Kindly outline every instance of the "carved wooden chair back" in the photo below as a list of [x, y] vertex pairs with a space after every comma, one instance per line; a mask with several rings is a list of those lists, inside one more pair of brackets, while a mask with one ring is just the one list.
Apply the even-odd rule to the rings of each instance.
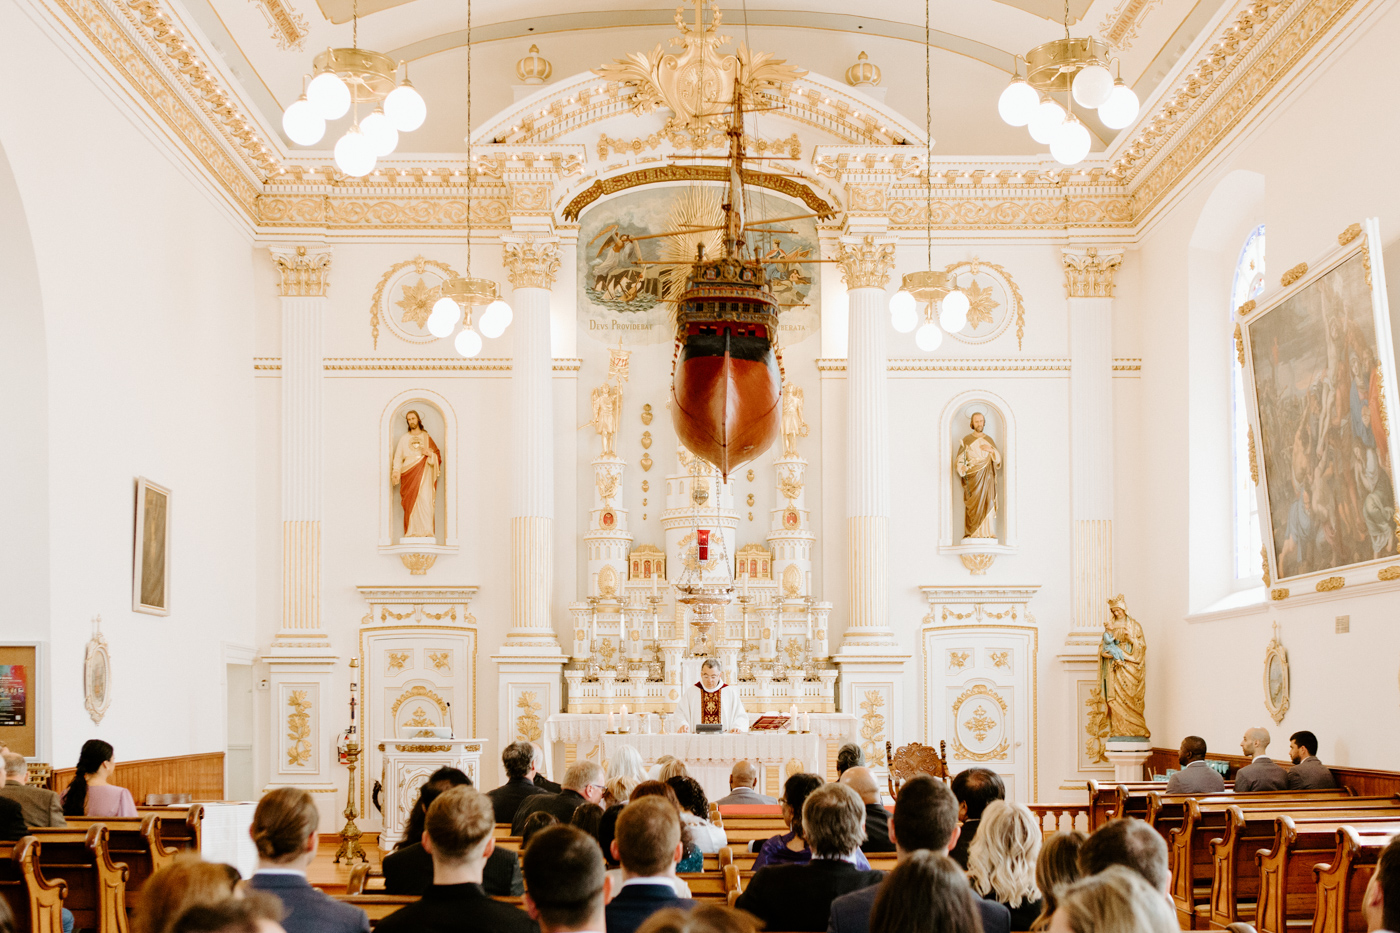
[[950, 778], [946, 755], [946, 741], [940, 741], [938, 749], [918, 743], [911, 743], [901, 746], [898, 750], [894, 750], [891, 741], [886, 741], [886, 756], [889, 763], [889, 788], [891, 796], [897, 798], [899, 789], [905, 781], [919, 774], [927, 774], [947, 782]]

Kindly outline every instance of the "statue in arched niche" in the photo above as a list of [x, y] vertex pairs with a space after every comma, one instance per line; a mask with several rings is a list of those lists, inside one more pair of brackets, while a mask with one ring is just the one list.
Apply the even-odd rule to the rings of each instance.
[[997, 539], [997, 511], [998, 503], [997, 476], [1001, 466], [1001, 455], [994, 441], [984, 431], [986, 419], [982, 412], [973, 412], [970, 421], [971, 432], [962, 439], [956, 458], [956, 471], [962, 482], [964, 499], [964, 538]]
[[441, 472], [443, 461], [439, 448], [426, 430], [417, 411], [411, 410], [405, 414], [408, 431], [398, 440], [391, 464], [391, 485], [398, 486], [404, 519], [403, 537], [435, 537], [435, 503], [437, 482]]

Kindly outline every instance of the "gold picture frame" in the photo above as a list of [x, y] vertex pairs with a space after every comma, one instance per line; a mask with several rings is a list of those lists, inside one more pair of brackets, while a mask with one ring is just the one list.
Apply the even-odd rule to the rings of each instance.
[[142, 477], [136, 477], [136, 488], [133, 563], [133, 611], [164, 616], [170, 613], [170, 558], [169, 551], [171, 490]]
[[1266, 650], [1263, 678], [1265, 705], [1276, 724], [1281, 724], [1290, 707], [1290, 674], [1287, 651], [1279, 639], [1277, 622], [1274, 626], [1274, 635]]
[[100, 724], [110, 704], [111, 698], [111, 683], [110, 656], [107, 644], [100, 631], [100, 616], [93, 619], [93, 634], [85, 648], [83, 681], [85, 700], [85, 708], [95, 725]]

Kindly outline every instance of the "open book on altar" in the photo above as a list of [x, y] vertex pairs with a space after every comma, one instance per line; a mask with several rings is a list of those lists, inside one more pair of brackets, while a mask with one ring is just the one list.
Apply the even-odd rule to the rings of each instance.
[[760, 717], [748, 727], [750, 731], [777, 731], [785, 728], [791, 720], [790, 715], [765, 715]]

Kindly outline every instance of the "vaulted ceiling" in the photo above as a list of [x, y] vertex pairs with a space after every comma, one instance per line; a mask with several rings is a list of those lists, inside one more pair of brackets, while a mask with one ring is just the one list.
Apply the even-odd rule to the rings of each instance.
[[[266, 126], [280, 128], [281, 110], [297, 98], [314, 54], [327, 47], [352, 45], [352, 14], [358, 2], [358, 44], [409, 62], [409, 74], [428, 104], [428, 122], [400, 141], [399, 152], [458, 154], [467, 128], [466, 0], [169, 0], [173, 11], [225, 66]], [[1044, 151], [1023, 130], [1008, 127], [997, 117], [996, 104], [1018, 54], [1064, 33], [1065, 5], [1055, 0], [929, 0], [933, 47], [930, 66], [932, 129], [940, 155], [1033, 155]], [[475, 126], [513, 102], [520, 82], [514, 66], [533, 43], [553, 66], [552, 81], [583, 72], [632, 52], [650, 49], [676, 35], [674, 0], [472, 0], [471, 120]], [[723, 33], [805, 69], [839, 80], [862, 51], [881, 69], [886, 104], [920, 127], [924, 122], [924, 2], [893, 0], [866, 7], [879, 16], [853, 15], [851, 3], [832, 0], [757, 0], [752, 6], [722, 7]], [[1116, 48], [1123, 76], [1145, 101], [1226, 0], [1069, 0], [1070, 33], [1102, 37]], [[1091, 119], [1085, 121], [1097, 134], [1096, 151], [1114, 135]]]

